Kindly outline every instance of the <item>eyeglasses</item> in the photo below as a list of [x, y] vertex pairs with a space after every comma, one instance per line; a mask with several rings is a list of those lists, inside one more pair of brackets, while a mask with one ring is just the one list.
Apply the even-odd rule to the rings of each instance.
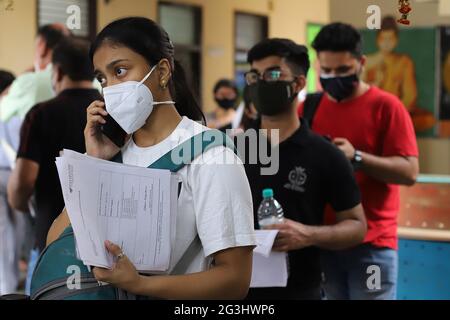
[[245, 73], [245, 79], [247, 84], [250, 85], [257, 83], [261, 78], [265, 81], [272, 82], [277, 81], [281, 78], [282, 74], [282, 71], [277, 69], [275, 70], [271, 69], [273, 70], [267, 69], [269, 70], [264, 71], [262, 75], [256, 71], [253, 70]]

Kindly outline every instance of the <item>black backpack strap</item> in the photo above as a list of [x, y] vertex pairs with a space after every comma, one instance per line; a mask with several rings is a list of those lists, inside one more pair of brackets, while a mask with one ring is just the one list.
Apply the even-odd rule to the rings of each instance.
[[316, 93], [308, 94], [304, 102], [303, 118], [308, 124], [310, 128], [312, 128], [313, 120], [320, 103], [323, 96], [323, 92], [320, 92]]

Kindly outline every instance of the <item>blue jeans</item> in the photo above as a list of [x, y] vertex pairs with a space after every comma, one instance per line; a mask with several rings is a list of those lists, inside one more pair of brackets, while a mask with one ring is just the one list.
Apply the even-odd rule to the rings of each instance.
[[31, 282], [34, 270], [36, 266], [40, 253], [38, 249], [32, 249], [30, 255], [30, 257], [28, 265], [27, 276], [26, 281], [25, 292], [26, 296], [31, 294]]
[[364, 244], [354, 248], [341, 251], [323, 251], [321, 257], [321, 261], [323, 273], [323, 288], [326, 299], [333, 300], [396, 300], [396, 294], [398, 267], [398, 252], [389, 248], [378, 248], [368, 244]]

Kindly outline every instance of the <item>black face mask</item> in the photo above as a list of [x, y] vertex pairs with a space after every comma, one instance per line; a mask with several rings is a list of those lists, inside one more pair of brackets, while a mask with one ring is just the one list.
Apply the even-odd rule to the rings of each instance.
[[260, 114], [268, 116], [273, 116], [281, 114], [287, 111], [291, 106], [297, 95], [293, 90], [291, 84], [292, 86], [293, 81], [280, 81], [268, 82], [260, 79], [257, 83], [250, 85], [250, 91], [251, 101], [254, 103], [255, 107]]
[[233, 108], [234, 108], [236, 101], [236, 99], [215, 99], [216, 103], [222, 108], [226, 110]]
[[337, 77], [329, 78], [320, 77], [320, 81], [323, 88], [327, 93], [339, 102], [347, 98], [353, 94], [359, 81], [359, 78], [357, 74], [353, 74], [353, 75]]

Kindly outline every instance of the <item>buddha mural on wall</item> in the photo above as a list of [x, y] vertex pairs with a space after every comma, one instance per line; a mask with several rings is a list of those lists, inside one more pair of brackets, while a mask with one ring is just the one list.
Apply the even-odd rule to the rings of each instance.
[[[436, 119], [432, 110], [432, 106], [423, 107], [418, 105], [418, 96], [419, 92], [416, 75], [416, 67], [415, 62], [408, 53], [400, 52], [397, 50], [401, 35], [396, 19], [391, 16], [385, 16], [382, 21], [381, 29], [377, 30], [375, 39], [377, 51], [367, 55], [367, 63], [363, 75], [363, 79], [370, 84], [378, 87], [399, 97], [411, 115], [415, 128], [418, 133], [428, 130], [434, 127], [436, 123]], [[427, 48], [420, 47], [420, 50], [427, 50]]]

